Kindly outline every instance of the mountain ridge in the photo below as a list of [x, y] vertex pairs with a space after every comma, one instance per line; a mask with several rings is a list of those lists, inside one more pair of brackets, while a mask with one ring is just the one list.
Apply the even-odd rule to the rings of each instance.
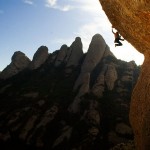
[[[71, 150], [80, 150], [85, 149], [89, 150], [100, 149], [108, 149], [120, 143], [129, 141], [133, 139], [133, 135], [128, 118], [130, 103], [131, 92], [138, 78], [140, 68], [136, 65], [134, 61], [126, 62], [119, 60], [113, 55], [105, 41], [101, 35], [97, 34], [92, 38], [87, 54], [83, 54], [81, 39], [77, 37], [71, 46], [64, 45], [58, 50], [49, 55], [47, 48], [42, 46], [38, 50], [44, 51], [42, 57], [38, 56], [38, 59], [34, 58], [26, 68], [9, 78], [1, 79], [0, 86], [0, 118], [1, 122], [0, 141], [0, 147], [4, 147], [6, 149], [13, 147], [17, 149], [25, 147], [39, 149], [52, 149], [56, 150], [60, 149]], [[34, 63], [34, 67], [30, 67], [33, 61], [38, 63]]]

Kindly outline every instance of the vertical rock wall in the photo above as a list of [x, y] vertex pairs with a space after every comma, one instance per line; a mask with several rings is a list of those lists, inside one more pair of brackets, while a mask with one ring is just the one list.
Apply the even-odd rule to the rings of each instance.
[[149, 150], [150, 148], [150, 93], [150, 71], [149, 67], [150, 61], [150, 10], [150, 1], [146, 0], [99, 0], [101, 4], [103, 9], [108, 17], [114, 28], [116, 28], [126, 40], [130, 42], [138, 51], [144, 54], [145, 58], [144, 65], [143, 63], [141, 74], [136, 86], [132, 95], [132, 100], [130, 108], [130, 120], [133, 130], [134, 130], [136, 147], [139, 150]]

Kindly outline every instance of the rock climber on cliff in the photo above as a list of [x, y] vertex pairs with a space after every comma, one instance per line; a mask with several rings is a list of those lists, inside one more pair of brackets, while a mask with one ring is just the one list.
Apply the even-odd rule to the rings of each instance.
[[115, 38], [114, 43], [118, 43], [114, 45], [116, 46], [114, 47], [118, 46], [122, 46], [123, 45], [120, 41], [120, 40], [124, 41], [125, 40], [121, 38], [121, 36], [118, 31], [116, 32], [113, 31], [113, 26], [112, 28], [112, 33], [113, 33]]

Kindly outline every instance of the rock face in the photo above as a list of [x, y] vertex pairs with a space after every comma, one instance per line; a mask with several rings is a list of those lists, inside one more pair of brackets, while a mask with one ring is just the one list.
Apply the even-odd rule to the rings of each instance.
[[6, 79], [18, 73], [24, 69], [27, 68], [28, 64], [29, 66], [30, 60], [30, 59], [25, 56], [25, 54], [19, 51], [18, 51], [13, 54], [15, 55], [13, 55], [11, 60], [13, 61], [2, 71], [0, 75], [0, 79]]
[[130, 114], [130, 120], [134, 131], [135, 137], [136, 146], [138, 150], [148, 150], [150, 146], [150, 104], [149, 89], [150, 79], [149, 81], [150, 73], [149, 69], [150, 51], [149, 49], [150, 45], [150, 24], [148, 23], [150, 19], [150, 1], [144, 0], [125, 0], [127, 1], [121, 0], [122, 1], [116, 0], [111, 1], [107, 0], [99, 0], [105, 12], [113, 26], [117, 29], [124, 38], [128, 41], [140, 52], [144, 54], [145, 58], [140, 77], [132, 95], [132, 98]]
[[118, 78], [117, 75], [116, 69], [114, 64], [110, 65], [107, 66], [107, 71], [105, 76], [105, 80], [108, 90], [112, 90], [114, 87], [115, 82], [117, 79]]
[[29, 66], [29, 67], [31, 70], [36, 69], [39, 67], [47, 60], [48, 56], [48, 48], [45, 46], [41, 46], [34, 55], [33, 58], [33, 59], [30, 65]]
[[74, 113], [78, 111], [78, 106], [80, 102], [80, 97], [86, 93], [87, 93], [89, 89], [90, 79], [90, 75], [92, 71], [101, 60], [104, 54], [106, 46], [106, 44], [104, 40], [101, 35], [97, 34], [95, 35], [94, 35], [91, 42], [89, 47], [88, 52], [84, 60], [83, 64], [81, 68], [81, 72], [75, 84], [74, 89], [75, 90], [80, 86], [81, 86], [79, 90], [79, 94], [77, 95], [75, 100], [71, 106], [70, 109]]
[[[110, 0], [99, 0], [105, 12], [113, 26], [117, 29], [122, 36], [128, 41], [140, 52], [146, 55], [146, 53], [149, 53], [149, 48], [150, 44], [149, 39], [149, 34], [147, 34], [150, 30], [150, 25], [146, 23], [149, 22], [150, 16], [150, 2], [146, 0], [138, 0], [140, 1], [134, 0], [128, 0], [124, 1], [114, 0], [110, 2], [108, 1]], [[119, 9], [119, 14], [118, 12]], [[138, 26], [137, 24], [138, 21]]]
[[66, 63], [66, 68], [65, 73], [66, 71], [66, 75], [69, 75], [76, 66], [79, 65], [80, 62], [83, 55], [83, 51], [82, 46], [83, 48], [82, 44], [81, 39], [80, 37], [76, 37], [75, 41], [72, 43], [67, 54], [66, 58], [67, 64]]
[[65, 64], [66, 61], [65, 60], [68, 50], [68, 49], [67, 45], [62, 45], [62, 47], [61, 47], [55, 62], [55, 66], [57, 67], [63, 63], [64, 62]]
[[[76, 38], [70, 47], [64, 45], [58, 50], [54, 52], [47, 57], [47, 50], [40, 49], [42, 53], [36, 52], [33, 65], [34, 70], [28, 68], [11, 78], [4, 80], [0, 80], [0, 148], [3, 146], [5, 150], [14, 148], [16, 150], [24, 149], [25, 150], [33, 149], [56, 150], [88, 150], [103, 149], [107, 150], [118, 144], [129, 140], [133, 140], [133, 133], [129, 123], [129, 112], [131, 93], [134, 86], [137, 80], [140, 69], [134, 62], [125, 62], [117, 59], [110, 51], [107, 45], [101, 35], [97, 34], [92, 38], [92, 40], [87, 53], [83, 54], [82, 49], [81, 38]], [[16, 56], [11, 58], [16, 65]], [[26, 66], [28, 67], [30, 63], [29, 60]], [[18, 65], [20, 61], [17, 56]], [[21, 57], [21, 61], [25, 57]]]
[[75, 89], [77, 89], [81, 84], [82, 86], [83, 77], [84, 79], [85, 74], [91, 73], [91, 72], [94, 68], [100, 61], [102, 57], [104, 54], [106, 46], [106, 44], [104, 40], [101, 35], [97, 34], [93, 37], [88, 50], [88, 54], [86, 56], [82, 66], [80, 75], [77, 80], [75, 84], [74, 90]]
[[78, 65], [80, 60], [83, 55], [83, 53], [82, 46], [83, 48], [82, 44], [81, 39], [80, 37], [77, 37], [70, 47], [71, 54], [70, 55], [69, 59], [67, 63], [67, 66], [65, 67], [76, 66]]
[[55, 67], [57, 67], [61, 65], [65, 65], [66, 69], [65, 68], [66, 75], [69, 75], [76, 66], [78, 66], [81, 60], [81, 59], [83, 56], [82, 42], [80, 37], [76, 37], [75, 41], [72, 43], [70, 47], [67, 47], [67, 45], [63, 45], [60, 49], [58, 53], [57, 57], [55, 61]]

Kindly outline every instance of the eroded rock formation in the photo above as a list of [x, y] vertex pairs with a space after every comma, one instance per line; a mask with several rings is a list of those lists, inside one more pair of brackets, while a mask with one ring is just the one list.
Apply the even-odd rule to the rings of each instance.
[[149, 24], [150, 18], [150, 1], [146, 0], [99, 0], [105, 12], [113, 26], [114, 27], [119, 31], [124, 38], [128, 41], [140, 52], [144, 54], [145, 58], [144, 65], [143, 63], [141, 74], [138, 80], [138, 82], [136, 86], [132, 95], [132, 99], [130, 113], [130, 120], [134, 131], [135, 137], [136, 148], [139, 150], [149, 150], [150, 146], [150, 95], [150, 86], [149, 88], [150, 80], [150, 73], [149, 69], [150, 57], [150, 22]]
[[0, 79], [6, 79], [20, 72], [24, 69], [28, 67], [29, 63], [31, 62], [29, 58], [26, 56], [25, 55], [25, 54], [19, 51], [18, 51], [14, 53], [11, 60], [12, 60], [10, 64], [0, 73]]
[[65, 45], [62, 45], [59, 52], [55, 62], [55, 66], [57, 67], [63, 63], [64, 61], [65, 63], [65, 58], [67, 54], [68, 50], [68, 46], [64, 44]]
[[85, 78], [85, 74], [87, 74], [91, 72], [94, 68], [100, 61], [104, 54], [106, 46], [106, 44], [102, 36], [98, 34], [97, 34], [95, 35], [94, 35], [91, 42], [88, 50], [88, 54], [86, 56], [82, 66], [80, 75], [77, 80], [75, 84], [74, 89], [78, 89], [77, 88], [84, 83], [82, 83], [84, 76]]
[[[83, 55], [81, 39], [77, 38], [70, 47], [64, 45], [58, 50], [47, 56], [47, 49], [44, 56], [42, 51], [35, 59], [38, 63], [36, 70], [29, 70], [28, 67], [18, 74], [11, 78], [4, 80], [0, 80], [0, 133], [0, 149], [4, 145], [4, 149], [9, 149], [14, 148], [17, 150], [22, 148], [26, 150], [31, 149], [60, 150], [64, 149], [75, 150], [109, 149], [118, 144], [133, 139], [133, 133], [129, 123], [128, 117], [131, 92], [139, 74], [139, 67], [133, 62], [128, 63], [117, 59], [110, 51], [107, 45], [101, 35], [96, 34], [92, 39], [88, 52]], [[47, 59], [44, 62], [43, 59]]]
[[83, 64], [81, 68], [81, 72], [75, 84], [74, 88], [75, 90], [80, 86], [79, 92], [70, 108], [71, 111], [75, 113], [76, 112], [78, 111], [79, 107], [80, 106], [78, 106], [81, 100], [80, 99], [81, 96], [88, 92], [89, 88], [90, 80], [90, 74], [92, 71], [101, 60], [105, 52], [106, 44], [103, 38], [100, 34], [95, 34], [97, 35], [94, 35], [91, 42], [89, 47], [88, 52], [84, 60]]
[[39, 48], [38, 49], [35, 54], [34, 53], [33, 59], [30, 65], [29, 66], [29, 67], [31, 70], [36, 69], [42, 65], [46, 60], [48, 57], [48, 48], [46, 46], [42, 46]]
[[70, 47], [71, 54], [70, 55], [69, 59], [67, 63], [67, 66], [65, 67], [76, 66], [79, 64], [79, 61], [83, 55], [83, 53], [82, 46], [83, 48], [82, 44], [81, 39], [80, 37], [76, 37], [75, 41], [74, 41]]

